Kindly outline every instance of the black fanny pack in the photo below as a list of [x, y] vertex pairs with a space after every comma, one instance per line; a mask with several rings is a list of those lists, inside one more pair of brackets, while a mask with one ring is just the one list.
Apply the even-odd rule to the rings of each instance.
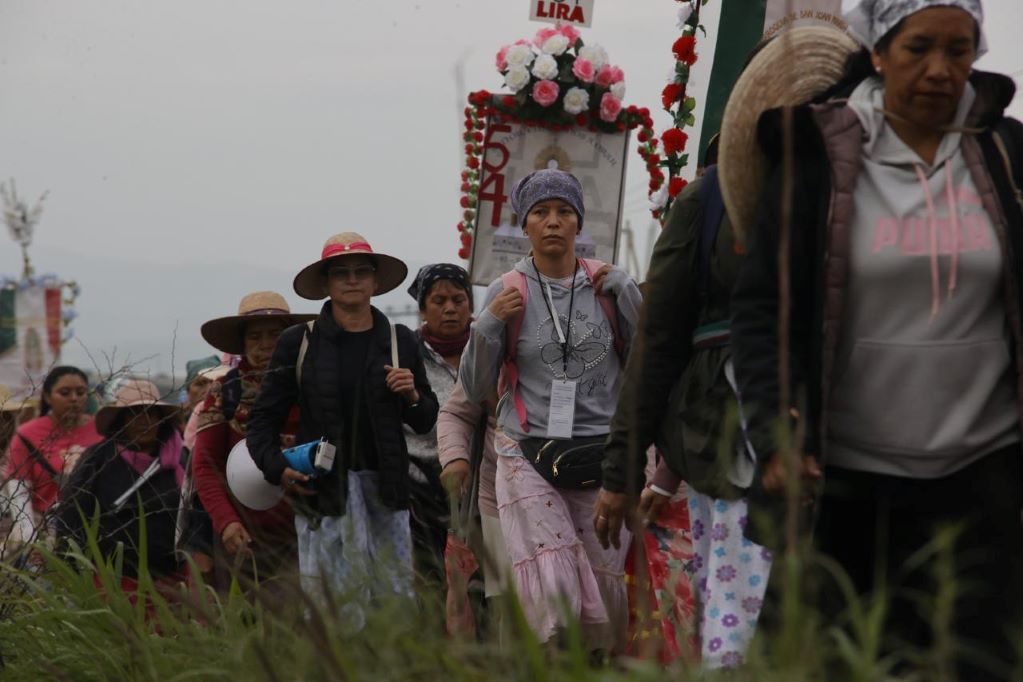
[[540, 438], [527, 438], [519, 443], [525, 457], [542, 477], [555, 487], [563, 489], [588, 489], [598, 487], [602, 484], [602, 466], [606, 436], [574, 438], [569, 440], [552, 440]]

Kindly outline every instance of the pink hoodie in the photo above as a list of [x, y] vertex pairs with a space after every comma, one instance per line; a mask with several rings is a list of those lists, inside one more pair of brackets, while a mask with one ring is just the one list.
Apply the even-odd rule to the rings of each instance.
[[[485, 406], [468, 400], [460, 382], [456, 382], [449, 398], [441, 407], [437, 421], [437, 438], [439, 460], [443, 468], [455, 460], [462, 459], [471, 462], [471, 449], [473, 436], [477, 425], [484, 414]], [[494, 446], [495, 419], [492, 412], [488, 417], [483, 460], [480, 465], [479, 504], [481, 513], [495, 518], [498, 516], [495, 487], [497, 456]]]

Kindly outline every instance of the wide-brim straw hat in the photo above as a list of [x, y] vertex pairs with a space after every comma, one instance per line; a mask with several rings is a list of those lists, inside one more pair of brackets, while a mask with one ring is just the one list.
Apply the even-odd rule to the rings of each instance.
[[238, 314], [214, 319], [202, 324], [201, 331], [203, 338], [212, 346], [223, 352], [242, 356], [245, 351], [243, 335], [243, 328], [245, 324], [264, 319], [280, 319], [286, 327], [316, 318], [316, 314], [300, 314], [292, 313], [286, 300], [279, 293], [268, 291], [249, 293], [239, 303]]
[[95, 428], [100, 435], [107, 437], [115, 435], [112, 430], [117, 421], [118, 416], [126, 409], [134, 407], [156, 407], [161, 409], [163, 419], [170, 419], [180, 411], [180, 406], [163, 400], [157, 387], [151, 382], [140, 379], [127, 379], [118, 387], [113, 403], [102, 407], [95, 416]]
[[348, 256], [360, 255], [369, 256], [375, 262], [377, 286], [373, 295], [379, 295], [395, 289], [407, 278], [408, 266], [400, 259], [384, 254], [374, 252], [364, 237], [355, 232], [344, 232], [330, 237], [323, 246], [320, 259], [302, 269], [294, 279], [294, 290], [301, 297], [312, 300], [321, 300], [328, 295], [326, 287], [326, 269], [328, 261]]
[[758, 121], [764, 112], [776, 108], [804, 104], [837, 83], [843, 75], [849, 56], [861, 48], [847, 33], [831, 27], [814, 26], [790, 28], [765, 45], [746, 67], [734, 87], [725, 108], [721, 128], [719, 154], [719, 177], [726, 210], [740, 244], [744, 244], [754, 225], [766, 178], [767, 162], [757, 140]]

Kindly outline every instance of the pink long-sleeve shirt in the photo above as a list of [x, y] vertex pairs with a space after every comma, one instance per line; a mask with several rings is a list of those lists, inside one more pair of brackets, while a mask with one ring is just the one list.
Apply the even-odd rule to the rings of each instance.
[[[447, 401], [441, 406], [437, 421], [437, 436], [439, 460], [442, 468], [459, 458], [471, 462], [471, 447], [476, 426], [484, 414], [485, 406], [468, 400], [460, 383], [456, 383]], [[494, 445], [494, 434], [496, 422], [491, 410], [485, 436], [484, 456], [480, 466], [480, 478], [478, 502], [481, 513], [494, 517], [498, 517], [495, 486], [497, 455]]]

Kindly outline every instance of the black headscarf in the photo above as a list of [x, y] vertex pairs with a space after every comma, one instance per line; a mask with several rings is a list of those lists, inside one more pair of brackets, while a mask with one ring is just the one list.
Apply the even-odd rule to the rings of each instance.
[[433, 285], [440, 280], [450, 280], [457, 286], [465, 290], [471, 302], [472, 296], [472, 285], [467, 270], [457, 265], [446, 263], [440, 263], [425, 266], [420, 269], [415, 279], [408, 289], [408, 293], [416, 300], [421, 310], [425, 308], [425, 301]]

